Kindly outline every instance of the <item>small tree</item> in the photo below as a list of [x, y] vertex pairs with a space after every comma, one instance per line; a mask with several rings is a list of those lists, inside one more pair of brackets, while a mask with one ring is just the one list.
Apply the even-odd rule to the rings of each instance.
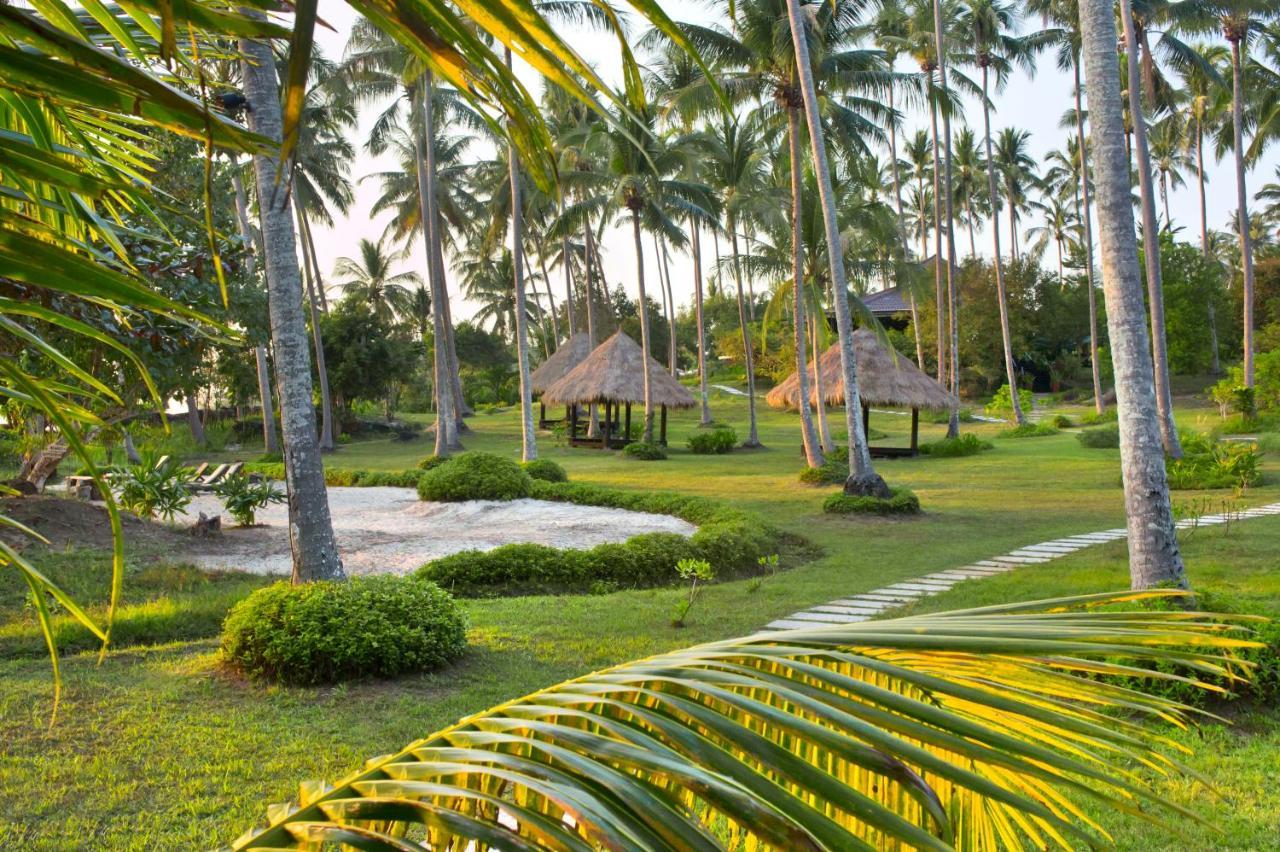
[[679, 576], [690, 583], [687, 597], [678, 601], [673, 611], [671, 623], [673, 627], [683, 627], [688, 613], [698, 596], [699, 592], [699, 581], [706, 583], [714, 579], [715, 573], [710, 563], [704, 560], [687, 558], [679, 561], [676, 566]]

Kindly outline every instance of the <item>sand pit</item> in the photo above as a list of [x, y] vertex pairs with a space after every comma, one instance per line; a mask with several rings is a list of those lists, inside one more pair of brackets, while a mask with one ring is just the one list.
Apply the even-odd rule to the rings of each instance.
[[[526, 499], [505, 502], [473, 501], [458, 503], [423, 503], [413, 489], [388, 487], [349, 488], [332, 486], [328, 491], [335, 532], [345, 568], [349, 574], [409, 573], [429, 560], [466, 549], [486, 550], [510, 543], [536, 543], [562, 548], [587, 548], [603, 543], [623, 541], [639, 533], [664, 532], [691, 535], [696, 527], [672, 516]], [[234, 528], [216, 496], [198, 495], [178, 524], [192, 524], [200, 512], [223, 515], [223, 535], [206, 541], [193, 538], [188, 551], [180, 555], [200, 567], [244, 570], [256, 573], [289, 575], [291, 568], [285, 505], [273, 505], [258, 514], [258, 527]]]

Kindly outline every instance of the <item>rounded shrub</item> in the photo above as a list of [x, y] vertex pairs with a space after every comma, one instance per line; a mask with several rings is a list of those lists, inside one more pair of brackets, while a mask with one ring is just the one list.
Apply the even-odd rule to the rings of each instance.
[[512, 500], [529, 496], [532, 481], [528, 473], [514, 461], [490, 453], [470, 452], [455, 457], [425, 472], [418, 483], [418, 491], [421, 499], [429, 501], [452, 502], [471, 500]]
[[451, 457], [445, 456], [431, 455], [425, 457], [418, 462], [416, 466], [419, 470], [428, 471], [433, 469], [449, 461]]
[[827, 498], [823, 505], [823, 512], [834, 514], [878, 514], [883, 515], [906, 514], [918, 514], [921, 510], [918, 498], [911, 490], [904, 488], [894, 488], [890, 498], [848, 495], [838, 492]]
[[668, 458], [665, 448], [655, 443], [639, 442], [633, 442], [625, 446], [621, 451], [624, 457], [637, 460], [648, 461], [664, 460]]
[[223, 625], [222, 648], [225, 660], [250, 678], [302, 685], [329, 683], [364, 677], [389, 677], [436, 669], [460, 657], [466, 646], [466, 618], [454, 598], [435, 584], [408, 576], [369, 576], [341, 582], [315, 582], [294, 586], [285, 581], [257, 590], [232, 608]]
[[1029, 423], [999, 432], [999, 438], [1024, 438], [1041, 437], [1059, 434], [1059, 429], [1052, 425], [1045, 423]]
[[548, 482], [568, 482], [568, 475], [565, 469], [557, 463], [548, 459], [538, 459], [528, 462], [524, 462], [520, 465], [532, 479]]
[[723, 454], [731, 452], [737, 444], [737, 434], [731, 427], [719, 426], [713, 429], [694, 433], [688, 439], [687, 444], [689, 449], [696, 454]]
[[1119, 428], [1113, 425], [1087, 429], [1077, 433], [1077, 439], [1082, 446], [1088, 448], [1108, 448], [1113, 449], [1119, 447]]
[[993, 444], [979, 438], [974, 433], [966, 433], [954, 438], [944, 438], [937, 441], [919, 445], [919, 451], [923, 454], [938, 457], [960, 457], [974, 455], [987, 450], [993, 449]]
[[1063, 414], [1055, 414], [1051, 422], [1053, 426], [1059, 429], [1068, 429], [1073, 428], [1077, 425], [1071, 417]]

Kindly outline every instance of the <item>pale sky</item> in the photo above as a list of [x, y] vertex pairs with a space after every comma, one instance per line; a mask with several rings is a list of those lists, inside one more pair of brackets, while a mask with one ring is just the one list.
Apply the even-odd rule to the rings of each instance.
[[[997, 107], [992, 119], [993, 134], [1010, 125], [1029, 131], [1031, 154], [1042, 164], [1047, 151], [1064, 147], [1068, 132], [1058, 126], [1064, 112], [1072, 107], [1072, 84], [1070, 76], [1057, 70], [1053, 57], [1046, 54], [1034, 79], [1016, 70], [1003, 93], [993, 98]], [[356, 245], [361, 236], [377, 240], [386, 224], [385, 218], [374, 220], [370, 213], [378, 192], [375, 180], [357, 184], [357, 201], [350, 215], [330, 229], [317, 228], [316, 240], [321, 268], [329, 275], [337, 258], [357, 255]], [[1232, 161], [1229, 153], [1225, 160], [1207, 165], [1207, 199], [1210, 228], [1223, 229], [1236, 206]], [[582, 31], [569, 33], [568, 41], [612, 84], [620, 79], [620, 64], [615, 39], [605, 34]], [[603, 248], [610, 289], [621, 281], [633, 299], [636, 292], [634, 251], [629, 232], [617, 231], [606, 235]], [[342, 0], [320, 0], [320, 16], [336, 30], [317, 29], [317, 43], [329, 57], [340, 60], [355, 14]], [[1184, 228], [1183, 239], [1198, 242], [1199, 214], [1197, 191], [1192, 171], [1185, 187], [1170, 191], [1170, 205], [1174, 223]], [[391, 163], [368, 156], [361, 147], [377, 108], [367, 108], [354, 141], [360, 152], [352, 167], [352, 180], [391, 167]], [[692, 264], [688, 257], [675, 255], [671, 272], [676, 301], [682, 305], [691, 301], [693, 289]], [[1273, 178], [1280, 156], [1280, 146], [1274, 146], [1249, 173], [1249, 194]], [[713, 17], [704, 5], [660, 0], [664, 8], [677, 20], [708, 22]], [[468, 318], [474, 310], [460, 295], [457, 279], [450, 274], [449, 287], [456, 320]], [[976, 101], [968, 100], [965, 121], [980, 133], [983, 114]], [[906, 116], [906, 137], [927, 126], [927, 114], [922, 112]], [[558, 306], [563, 300], [563, 277], [552, 270], [552, 287]], [[956, 229], [957, 250], [961, 257], [967, 254], [967, 231]], [[417, 244], [406, 262], [418, 267], [423, 251]], [[646, 276], [653, 280], [653, 256], [646, 259]], [[984, 233], [978, 233], [979, 253], [990, 240]], [[1007, 223], [1002, 222], [1001, 244], [1008, 245]], [[1043, 259], [1047, 267], [1056, 263], [1051, 249]], [[899, 61], [899, 71], [912, 71], [908, 61]], [[532, 73], [525, 78], [532, 89], [538, 85]], [[1037, 223], [1027, 218], [1020, 227], [1020, 231]], [[712, 254], [709, 239], [703, 253]], [[650, 292], [656, 299], [656, 287], [650, 285]], [[954, 134], [962, 124], [953, 124]], [[713, 262], [704, 257], [704, 266]]]

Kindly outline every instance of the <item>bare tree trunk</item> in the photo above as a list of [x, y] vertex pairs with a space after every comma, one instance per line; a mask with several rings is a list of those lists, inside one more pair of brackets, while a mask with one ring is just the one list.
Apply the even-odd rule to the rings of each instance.
[[[522, 199], [517, 154], [514, 146], [509, 146], [508, 151], [511, 206], [511, 249], [513, 257], [514, 279], [515, 327], [519, 376], [522, 429], [522, 460], [527, 462], [538, 459], [531, 391], [529, 380], [530, 368], [523, 260], [523, 220]], [[505, 49], [505, 60], [509, 69], [512, 64], [511, 50]]]
[[[266, 349], [265, 345], [255, 345], [254, 350], [260, 403], [263, 414], [263, 428], [264, 450], [268, 453], [277, 453], [280, 449], [275, 420]], [[236, 205], [236, 212], [238, 229], [246, 250], [246, 263], [251, 277], [255, 272], [258, 247], [253, 237], [248, 217], [246, 195], [238, 164], [233, 161], [231, 172]]]
[[669, 372], [674, 377], [678, 374], [678, 356], [676, 310], [676, 305], [672, 288], [668, 254], [665, 239], [659, 239], [660, 258], [664, 285], [664, 300], [668, 307], [667, 319], [669, 326]]
[[[944, 203], [947, 252], [947, 288], [948, 292], [952, 406], [948, 426], [947, 437], [954, 438], [959, 436], [959, 402], [960, 370], [958, 336], [958, 297], [955, 278], [956, 267], [955, 258], [954, 215], [950, 107], [945, 101], [941, 110], [943, 122]], [[945, 100], [948, 95], [947, 72], [947, 56], [945, 48], [945, 31], [943, 27], [941, 13], [941, 0], [934, 0], [932, 4], [940, 88]]]
[[1128, 101], [1132, 119], [1142, 212], [1143, 253], [1146, 270], [1156, 397], [1160, 418], [1160, 431], [1165, 452], [1175, 458], [1181, 457], [1181, 449], [1173, 417], [1167, 350], [1163, 295], [1160, 262], [1159, 232], [1150, 158], [1141, 103], [1140, 62], [1131, 6], [1129, 2], [1120, 2], [1120, 8], [1128, 59]]
[[[254, 160], [269, 297], [269, 309], [282, 423], [285, 474], [294, 583], [345, 579], [332, 528], [312, 399], [309, 349], [302, 307], [303, 295], [288, 185], [277, 183], [278, 157], [273, 153], [257, 153]], [[282, 137], [282, 120], [273, 53], [267, 41], [241, 40], [242, 70], [246, 98], [250, 103], [249, 122], [251, 130], [277, 143]]]
[[1202, 253], [1206, 258], [1210, 255], [1207, 224], [1207, 206], [1205, 184], [1203, 149], [1204, 137], [1203, 133], [1202, 118], [1198, 109], [1195, 117], [1196, 131], [1196, 160], [1197, 182], [1199, 197], [1200, 223], [1200, 230]]
[[[578, 331], [574, 301], [574, 293], [571, 256], [569, 250], [569, 241], [566, 232], [561, 241], [561, 256], [564, 274], [566, 317], [568, 325], [568, 330], [566, 338], [571, 337]], [[563, 216], [563, 194], [558, 197], [558, 213]]]
[[937, 381], [945, 386], [949, 385], [947, 374], [947, 306], [942, 265], [941, 191], [941, 171], [939, 167], [939, 156], [940, 148], [937, 119], [937, 106], [931, 96], [929, 102], [932, 135], [934, 168], [932, 177], [933, 193], [934, 271], [936, 316], [936, 339], [937, 360], [936, 373]]
[[787, 0], [788, 16], [811, 143], [814, 170], [817, 180], [822, 205], [841, 355], [848, 437], [850, 475], [845, 485], [845, 493], [870, 494], [886, 497], [891, 493], [884, 480], [874, 471], [861, 416], [861, 398], [858, 387], [857, 368], [853, 346], [853, 323], [849, 312], [848, 289], [843, 260], [834, 192], [820, 117], [819, 103], [811, 65], [803, 14], [798, 0]]
[[787, 116], [792, 208], [792, 228], [793, 328], [796, 366], [799, 385], [798, 406], [802, 430], [802, 441], [808, 467], [821, 467], [826, 461], [815, 430], [810, 403], [810, 390], [806, 354], [808, 336], [804, 305], [805, 300], [803, 242], [803, 211], [802, 152], [799, 124], [798, 105], [788, 105]]
[[[584, 213], [584, 220], [583, 224], [585, 260], [584, 267], [584, 290], [587, 318], [587, 332], [590, 351], [594, 351], [598, 340], [598, 325], [596, 311], [595, 288], [593, 284], [593, 271], [595, 267], [595, 248], [592, 230], [588, 216]], [[588, 437], [596, 437], [599, 429], [599, 413], [596, 404], [590, 404], [589, 412]]]
[[1090, 331], [1091, 370], [1094, 394], [1095, 411], [1100, 415], [1105, 409], [1103, 399], [1099, 350], [1096, 291], [1094, 276], [1094, 260], [1092, 226], [1090, 176], [1088, 161], [1088, 144], [1084, 129], [1080, 59], [1077, 55], [1073, 64], [1075, 80], [1075, 114], [1081, 175], [1080, 188], [1083, 209], [1081, 213], [1085, 251]]
[[695, 292], [695, 317], [697, 340], [700, 411], [700, 425], [708, 427], [712, 422], [708, 398], [708, 381], [706, 359], [706, 339], [703, 312], [703, 284], [701, 260], [700, 231], [697, 221], [690, 216], [690, 239], [692, 255]]
[[[895, 205], [898, 230], [902, 245], [904, 259], [908, 255], [907, 234], [903, 209], [900, 174], [896, 141], [896, 120], [891, 116], [889, 123], [891, 158], [891, 171], [893, 180]], [[913, 333], [917, 357], [917, 365], [919, 369], [924, 370], [923, 345], [920, 330], [918, 313], [915, 296], [909, 285], [904, 285], [908, 290], [909, 303], [911, 312]], [[895, 88], [891, 83], [888, 89], [888, 105], [891, 113], [895, 112], [894, 94]]]
[[644, 272], [643, 250], [639, 214], [637, 208], [631, 208], [631, 215], [636, 256], [643, 369], [643, 389], [644, 423], [642, 439], [645, 443], [652, 443], [654, 438], [654, 415], [650, 371], [650, 335]]
[[198, 393], [193, 389], [189, 389], [185, 391], [186, 413], [186, 419], [194, 445], [203, 448], [207, 445], [207, 441], [204, 430], [198, 400]]
[[736, 223], [730, 218], [729, 231], [733, 266], [737, 295], [737, 302], [744, 352], [749, 420], [748, 436], [741, 446], [749, 448], [760, 447], [756, 409], [753, 342], [751, 332], [752, 324], [748, 317], [745, 302], [743, 279], [741, 271]]
[[821, 358], [823, 354], [819, 332], [819, 316], [814, 316], [811, 321], [811, 354], [814, 365], [814, 392], [817, 427], [821, 446], [825, 454], [834, 451], [835, 446], [830, 429], [825, 398], [824, 380], [821, 370]]
[[[312, 244], [310, 226], [305, 214], [299, 206], [297, 214], [304, 255], [303, 276], [308, 301], [318, 380], [320, 389], [322, 421], [319, 436], [319, 445], [322, 451], [334, 450], [336, 433], [340, 432], [340, 426], [335, 423], [335, 414], [328, 376], [320, 323], [321, 312], [316, 292], [323, 289], [320, 283], [318, 266], [314, 264], [314, 255], [311, 249]], [[308, 257], [313, 261], [308, 263]]]
[[1237, 211], [1243, 287], [1243, 369], [1245, 386], [1252, 388], [1255, 382], [1254, 305], [1254, 273], [1243, 143], [1243, 115], [1242, 40], [1238, 37], [1230, 39], [1233, 81], [1232, 96], [1233, 148], [1237, 189]]
[[1131, 584], [1136, 590], [1168, 585], [1186, 587], [1187, 581], [1177, 541], [1166, 476], [1154, 387], [1154, 372], [1148, 342], [1131, 199], [1130, 171], [1126, 154], [1113, 5], [1109, 0], [1081, 0], [1079, 8], [1085, 67], [1089, 84], [1088, 101], [1095, 172], [1103, 284], [1115, 371], [1123, 483], [1127, 521]]
[[[440, 305], [447, 344], [446, 353], [448, 357], [449, 381], [454, 397], [455, 428], [451, 434], [451, 449], [457, 450], [463, 449], [459, 436], [470, 431], [463, 417], [473, 413], [464, 396], [460, 379], [460, 368], [454, 333], [448, 287], [448, 280], [443, 254], [443, 238], [438, 205], [434, 192], [429, 201], [436, 229], [431, 250], [444, 301]], [[433, 183], [435, 178], [430, 176]]]

